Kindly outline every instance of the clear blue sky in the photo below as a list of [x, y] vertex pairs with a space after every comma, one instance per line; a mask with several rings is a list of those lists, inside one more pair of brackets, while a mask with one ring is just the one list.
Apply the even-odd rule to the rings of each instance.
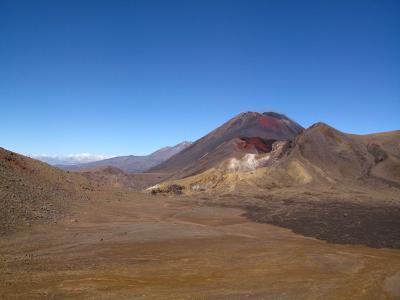
[[326, 1], [238, 1], [207, 0], [168, 1], [121, 1], [114, 0], [102, 1], [40, 1], [0, 0], [0, 146], [22, 153], [39, 154], [65, 154], [87, 152], [109, 155], [144, 154], [166, 145], [172, 145], [183, 140], [195, 140], [241, 111], [276, 111], [284, 113], [306, 127], [317, 121], [323, 121], [345, 132], [364, 133], [400, 129], [400, 1]]

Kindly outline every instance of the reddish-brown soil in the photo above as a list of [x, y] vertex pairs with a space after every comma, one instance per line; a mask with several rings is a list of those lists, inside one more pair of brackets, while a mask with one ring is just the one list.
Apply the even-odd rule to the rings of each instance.
[[128, 194], [120, 195], [118, 200], [114, 200], [111, 193], [107, 201], [106, 195], [76, 208], [74, 215], [57, 224], [37, 225], [0, 239], [0, 298], [7, 299], [282, 299], [394, 299], [399, 296], [400, 272], [400, 252], [395, 250], [369, 248], [361, 246], [335, 245], [296, 234], [288, 230], [266, 224], [259, 224], [242, 217], [243, 211], [237, 209], [200, 206], [185, 198], [179, 199]]

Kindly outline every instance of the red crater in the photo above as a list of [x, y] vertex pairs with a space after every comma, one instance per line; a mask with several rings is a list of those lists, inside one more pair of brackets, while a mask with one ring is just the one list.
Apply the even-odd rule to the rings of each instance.
[[245, 152], [249, 152], [266, 153], [271, 151], [272, 149], [272, 145], [275, 140], [264, 140], [258, 137], [253, 137], [249, 138], [243, 137], [238, 139], [240, 140], [236, 143], [238, 150], [244, 151]]

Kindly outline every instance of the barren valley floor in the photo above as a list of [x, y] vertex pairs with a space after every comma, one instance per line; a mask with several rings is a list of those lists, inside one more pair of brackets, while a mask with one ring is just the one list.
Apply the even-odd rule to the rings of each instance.
[[244, 211], [240, 209], [202, 205], [184, 198], [140, 196], [136, 195], [119, 201], [81, 205], [74, 216], [56, 224], [34, 226], [0, 239], [0, 294], [3, 299], [327, 299], [398, 299], [400, 295], [400, 251], [396, 249], [377, 249], [364, 246], [332, 244], [309, 237], [305, 237], [283, 228], [267, 224], [256, 223], [244, 217]]

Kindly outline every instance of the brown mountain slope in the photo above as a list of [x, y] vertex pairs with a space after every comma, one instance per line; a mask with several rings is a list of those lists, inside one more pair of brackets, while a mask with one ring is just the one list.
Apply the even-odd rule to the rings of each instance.
[[314, 180], [322, 179], [337, 182], [355, 181], [363, 179], [369, 179], [372, 177], [379, 180], [384, 180], [388, 183], [396, 184], [400, 183], [398, 170], [400, 166], [400, 131], [366, 135], [355, 135], [343, 133], [323, 123], [317, 123], [306, 130], [295, 139], [293, 149], [289, 157], [289, 161], [297, 161], [306, 168]]
[[396, 187], [400, 187], [400, 131], [366, 135], [356, 135], [343, 133], [323, 123], [317, 123], [300, 133], [286, 150], [278, 159], [274, 159], [273, 153], [264, 154], [270, 158], [262, 160], [259, 165], [260, 169], [254, 175], [246, 174], [246, 181], [255, 183], [261, 187], [268, 188], [272, 186], [281, 187], [287, 187], [307, 184], [324, 186], [369, 185], [382, 184]]
[[32, 223], [45, 223], [52, 222], [64, 216], [68, 211], [71, 205], [80, 201], [84, 201], [87, 197], [85, 191], [93, 189], [93, 186], [87, 179], [80, 175], [65, 172], [33, 159], [0, 148], [0, 234], [6, 233], [15, 229], [19, 226], [28, 226]]
[[246, 153], [253, 152], [259, 153], [268, 148], [273, 140], [288, 140], [292, 139], [304, 129], [301, 126], [283, 115], [271, 112], [264, 113], [250, 112], [240, 114], [200, 139], [184, 150], [163, 163], [149, 170], [151, 172], [170, 174], [170, 178], [181, 178], [197, 174], [210, 168], [215, 166], [225, 159], [229, 158], [242, 156]]
[[273, 150], [261, 154], [253, 155], [248, 154], [240, 158], [229, 158], [202, 173], [179, 180], [168, 181], [160, 186], [168, 186], [172, 184], [182, 185], [187, 192], [196, 192], [200, 190], [210, 190], [223, 192], [230, 191], [240, 188], [247, 189], [256, 187], [260, 191], [275, 188], [293, 187], [306, 184], [323, 187], [324, 186], [379, 184], [387, 186], [400, 187], [400, 131], [366, 135], [356, 135], [343, 133], [323, 123], [318, 123], [300, 133], [292, 142], [275, 142], [272, 146]]
[[369, 171], [369, 175], [375, 177], [394, 183], [400, 183], [400, 131], [393, 131], [382, 133], [365, 135], [363, 136], [352, 136], [355, 140], [359, 140], [366, 146], [368, 151], [374, 158], [374, 162], [373, 166]]

